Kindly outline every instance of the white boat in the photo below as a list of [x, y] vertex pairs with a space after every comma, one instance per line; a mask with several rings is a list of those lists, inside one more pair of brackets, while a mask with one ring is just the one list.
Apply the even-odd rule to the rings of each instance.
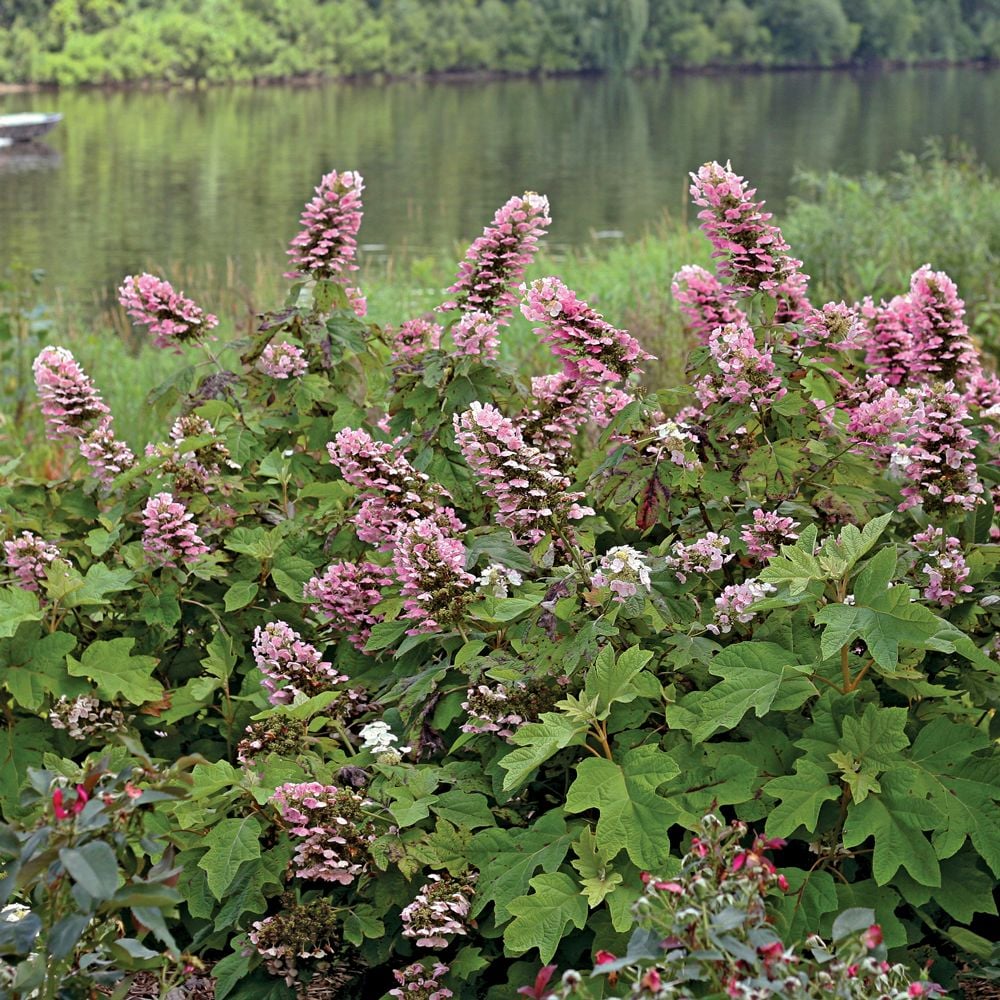
[[5, 145], [4, 139], [14, 142], [28, 141], [40, 137], [52, 129], [64, 117], [59, 113], [42, 113], [26, 112], [0, 116], [0, 145]]

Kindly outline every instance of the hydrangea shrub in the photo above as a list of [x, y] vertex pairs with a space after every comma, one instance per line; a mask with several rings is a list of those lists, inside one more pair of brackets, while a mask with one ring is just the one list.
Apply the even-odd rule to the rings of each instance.
[[[158, 348], [191, 351], [192, 365], [153, 395], [165, 437], [137, 457], [118, 438], [96, 382], [63, 348], [46, 348], [34, 368], [51, 437], [80, 455], [69, 479], [45, 484], [10, 478], [0, 486], [5, 578], [0, 586], [0, 682], [5, 700], [0, 836], [3, 974], [27, 995], [55, 996], [65, 973], [108, 983], [139, 970], [211, 969], [219, 1000], [291, 997], [324, 988], [345, 996], [429, 998], [941, 995], [957, 964], [988, 956], [1000, 859], [1000, 762], [996, 747], [1000, 386], [963, 323], [964, 305], [949, 278], [926, 264], [892, 302], [812, 303], [807, 276], [753, 190], [727, 165], [705, 164], [691, 189], [718, 271], [684, 268], [672, 283], [694, 343], [686, 386], [650, 395], [641, 382], [655, 358], [554, 276], [523, 283], [524, 270], [549, 222], [548, 201], [532, 192], [510, 199], [471, 247], [437, 311], [382, 329], [367, 322], [354, 262], [363, 180], [351, 171], [324, 176], [292, 242], [288, 301], [259, 319], [235, 370], [202, 373], [198, 356], [215, 318], [152, 276], [125, 279], [121, 296]], [[511, 371], [497, 351], [518, 308], [552, 352], [551, 371]], [[120, 822], [114, 794], [98, 816], [95, 776], [117, 769], [139, 796], [141, 822]], [[709, 928], [718, 956], [705, 958], [700, 929]], [[73, 851], [105, 867], [95, 880]]]

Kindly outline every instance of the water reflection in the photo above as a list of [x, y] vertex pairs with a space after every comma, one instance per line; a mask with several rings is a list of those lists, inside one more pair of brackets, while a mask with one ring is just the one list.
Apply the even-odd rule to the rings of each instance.
[[[961, 137], [994, 169], [1000, 169], [1000, 133], [993, 127], [1000, 100], [1000, 73], [951, 68], [882, 74], [802, 73], [609, 79], [519, 80], [469, 84], [334, 85], [311, 89], [242, 87], [201, 92], [61, 93], [64, 121], [50, 141], [63, 158], [62, 170], [6, 170], [0, 180], [0, 268], [16, 255], [77, 297], [89, 296], [150, 262], [222, 266], [229, 257], [247, 278], [259, 253], [279, 261], [304, 202], [321, 175], [332, 168], [359, 169], [366, 179], [366, 216], [360, 239], [373, 254], [452, 251], [479, 233], [498, 205], [525, 189], [547, 193], [554, 209], [549, 247], [585, 243], [596, 231], [634, 237], [666, 212], [688, 216], [687, 172], [709, 159], [731, 159], [779, 212], [795, 167], [852, 172], [888, 167], [899, 150], [919, 152], [927, 136]], [[29, 110], [46, 95], [0, 96], [0, 112]]]
[[38, 170], [49, 170], [58, 167], [62, 160], [60, 153], [44, 142], [36, 141], [5, 143], [0, 139], [0, 173], [24, 172]]

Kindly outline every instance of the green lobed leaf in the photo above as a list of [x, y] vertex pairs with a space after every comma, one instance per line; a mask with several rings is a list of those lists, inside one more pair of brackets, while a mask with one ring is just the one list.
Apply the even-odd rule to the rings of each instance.
[[66, 695], [71, 698], [90, 689], [84, 681], [66, 681], [66, 656], [76, 645], [75, 637], [65, 632], [57, 632], [40, 636], [36, 625], [25, 625], [12, 640], [0, 640], [0, 675], [4, 685], [21, 708], [34, 713], [42, 708], [47, 695]]
[[795, 774], [780, 776], [766, 783], [763, 788], [766, 793], [780, 802], [768, 812], [765, 829], [768, 836], [787, 837], [801, 826], [811, 833], [817, 829], [819, 812], [824, 802], [836, 800], [840, 797], [840, 790], [829, 783], [827, 774], [816, 763], [804, 757], [795, 762]]
[[4, 587], [0, 589], [0, 638], [12, 637], [23, 622], [42, 620], [42, 615], [37, 594], [33, 592], [17, 588]]
[[654, 745], [643, 745], [622, 754], [621, 763], [592, 756], [577, 766], [577, 776], [567, 793], [565, 806], [566, 812], [575, 813], [596, 809], [599, 814], [596, 830], [596, 846], [611, 859], [624, 849], [639, 868], [654, 869], [669, 857], [670, 849], [667, 831], [673, 820], [674, 810], [656, 789], [679, 774], [679, 768], [673, 759]]
[[533, 893], [510, 902], [508, 909], [515, 918], [504, 930], [504, 943], [511, 954], [518, 955], [537, 947], [542, 964], [549, 963], [570, 924], [581, 930], [586, 924], [588, 912], [587, 902], [572, 879], [563, 873], [537, 875], [529, 881]]
[[120, 696], [134, 705], [140, 705], [148, 701], [157, 701], [164, 695], [161, 684], [150, 676], [158, 662], [155, 657], [142, 655], [134, 656], [130, 653], [136, 641], [133, 637], [122, 637], [109, 640], [100, 640], [90, 643], [79, 660], [70, 655], [66, 656], [69, 675], [87, 677], [95, 683], [102, 698], [112, 700]]
[[596, 718], [603, 721], [609, 716], [612, 705], [617, 702], [628, 703], [641, 695], [634, 683], [652, 657], [652, 653], [635, 645], [616, 658], [613, 646], [606, 645], [586, 673], [584, 695], [596, 704]]
[[209, 889], [217, 900], [221, 900], [234, 881], [242, 863], [259, 858], [261, 854], [260, 835], [261, 829], [259, 820], [253, 815], [240, 818], [224, 819], [212, 828], [203, 840], [209, 849], [197, 864], [206, 872]]
[[558, 751], [567, 747], [581, 745], [585, 742], [586, 724], [556, 713], [548, 712], [541, 714], [539, 722], [523, 725], [515, 731], [511, 741], [520, 746], [500, 760], [500, 766], [508, 772], [503, 783], [504, 791], [513, 791], [525, 783], [536, 769]]

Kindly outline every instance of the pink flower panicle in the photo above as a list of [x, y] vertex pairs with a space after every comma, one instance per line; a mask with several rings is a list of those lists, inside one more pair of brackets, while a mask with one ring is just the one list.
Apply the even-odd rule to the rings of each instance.
[[553, 466], [550, 455], [526, 444], [520, 428], [492, 405], [474, 402], [468, 411], [454, 417], [456, 440], [466, 461], [476, 474], [481, 486], [495, 501], [498, 507], [497, 522], [520, 533], [533, 545], [551, 528], [593, 513], [592, 509], [578, 504], [585, 494], [568, 492], [570, 481]]
[[308, 363], [303, 350], [299, 347], [286, 341], [268, 343], [263, 350], [257, 364], [257, 368], [264, 374], [276, 380], [283, 380], [303, 376], [308, 370]]
[[313, 782], [298, 784], [288, 782], [275, 789], [272, 800], [293, 837], [300, 838], [291, 864], [294, 874], [300, 878], [349, 885], [367, 869], [370, 858], [369, 846], [375, 839], [374, 828], [365, 811], [374, 804], [352, 790]]
[[692, 426], [683, 421], [666, 418], [652, 425], [649, 429], [649, 435], [653, 436], [653, 441], [645, 447], [645, 453], [651, 456], [658, 462], [665, 458], [673, 464], [690, 471], [700, 468], [701, 462], [696, 453], [699, 443], [698, 437], [693, 433]]
[[22, 590], [37, 592], [41, 583], [45, 581], [47, 568], [62, 555], [58, 547], [29, 531], [23, 531], [19, 537], [4, 541], [3, 545], [7, 564]]
[[449, 973], [449, 966], [436, 962], [429, 971], [421, 962], [415, 962], [399, 970], [394, 970], [393, 974], [398, 984], [397, 988], [388, 991], [388, 995], [403, 1000], [447, 1000], [454, 996], [452, 991], [440, 985], [439, 980]]
[[955, 284], [944, 271], [933, 271], [928, 263], [919, 269], [911, 276], [910, 295], [914, 308], [922, 321], [914, 332], [910, 361], [910, 373], [925, 373], [942, 381], [964, 382], [980, 369], [978, 353], [964, 321], [965, 305], [959, 295]]
[[367, 642], [373, 626], [383, 620], [383, 616], [375, 614], [372, 610], [382, 599], [382, 589], [395, 583], [395, 575], [391, 568], [366, 561], [360, 563], [344, 562], [333, 562], [320, 577], [311, 577], [304, 586], [304, 597], [321, 619], [326, 620], [334, 630], [346, 636], [359, 651]]
[[719, 327], [710, 334], [709, 349], [717, 371], [702, 377], [695, 385], [695, 391], [702, 407], [707, 407], [716, 402], [740, 404], [749, 402], [752, 409], [757, 410], [762, 403], [779, 399], [787, 393], [777, 372], [771, 351], [757, 349], [754, 331], [747, 323]]
[[329, 662], [323, 661], [315, 647], [303, 641], [300, 634], [283, 621], [274, 621], [265, 626], [255, 628], [252, 649], [257, 666], [264, 675], [260, 685], [267, 691], [270, 704], [291, 704], [297, 696], [311, 697], [330, 689], [339, 683], [347, 681], [347, 677], [338, 673]]
[[447, 947], [451, 936], [467, 934], [466, 921], [471, 905], [476, 874], [472, 873], [458, 878], [448, 875], [429, 874], [427, 882], [421, 889], [413, 901], [403, 909], [401, 915], [403, 936], [416, 939], [416, 946], [441, 949]]
[[599, 384], [627, 379], [631, 374], [641, 372], [638, 362], [656, 360], [641, 348], [637, 340], [625, 331], [617, 329], [610, 324], [557, 278], [547, 277], [519, 287], [524, 297], [521, 307], [522, 313], [530, 322], [542, 324], [534, 329], [550, 347], [554, 355], [560, 359], [567, 375], [583, 383]]
[[711, 333], [720, 326], [747, 322], [746, 314], [736, 305], [730, 289], [723, 286], [715, 276], [705, 269], [696, 265], [688, 265], [681, 268], [672, 278], [671, 291], [679, 306], [687, 327], [701, 344], [707, 344]]
[[450, 332], [458, 354], [480, 358], [483, 362], [496, 360], [499, 355], [499, 324], [490, 314], [480, 311], [464, 312]]
[[55, 440], [68, 437], [80, 439], [95, 429], [111, 412], [90, 380], [69, 351], [62, 347], [45, 347], [33, 362], [34, 377], [50, 439]]
[[483, 234], [470, 247], [461, 263], [456, 281], [448, 290], [455, 297], [441, 305], [442, 310], [459, 308], [464, 312], [481, 312], [492, 316], [499, 326], [507, 325], [517, 301], [512, 289], [522, 278], [525, 268], [533, 259], [539, 238], [550, 223], [548, 199], [528, 191], [522, 196], [515, 196], [496, 212], [492, 225], [485, 228]]
[[466, 549], [461, 540], [445, 532], [436, 519], [426, 518], [410, 522], [396, 535], [393, 562], [404, 599], [404, 617], [418, 624], [408, 634], [431, 632], [454, 624], [461, 619], [465, 607], [473, 597], [476, 578], [465, 569]]
[[747, 610], [750, 606], [776, 590], [775, 586], [752, 579], [740, 584], [727, 586], [715, 600], [714, 621], [705, 627], [716, 635], [729, 633], [736, 623], [746, 624], [753, 620], [755, 613]]
[[702, 210], [698, 215], [703, 230], [713, 245], [713, 257], [717, 259], [719, 273], [731, 286], [734, 294], [743, 296], [759, 290], [785, 300], [788, 318], [802, 314], [806, 279], [800, 272], [801, 262], [792, 257], [779, 228], [770, 223], [771, 213], [763, 211], [764, 202], [754, 202], [755, 191], [733, 172], [729, 163], [725, 167], [713, 162], [704, 164], [692, 178], [691, 197]]
[[[169, 442], [159, 445], [148, 445], [146, 451], [147, 456], [159, 454], [163, 457], [162, 473], [173, 476], [173, 489], [183, 495], [192, 495], [211, 492], [214, 488], [214, 481], [221, 475], [223, 466], [239, 468], [231, 459], [230, 451], [218, 437], [218, 432], [208, 420], [195, 414], [188, 414], [178, 418], [171, 427], [169, 434]], [[180, 445], [185, 439], [215, 437], [216, 439], [189, 450], [181, 450]]]
[[964, 322], [965, 307], [953, 282], [943, 271], [934, 272], [928, 263], [913, 273], [908, 292], [876, 307], [867, 299], [862, 310], [868, 323], [865, 360], [871, 372], [882, 375], [889, 385], [916, 385], [932, 380], [966, 382], [981, 370], [978, 353]]
[[154, 339], [154, 345], [163, 348], [201, 340], [209, 331], [218, 325], [218, 317], [206, 313], [190, 299], [175, 291], [169, 282], [147, 273], [136, 276], [127, 276], [118, 290], [118, 299], [129, 315], [136, 323], [147, 326]]
[[967, 404], [950, 382], [942, 385], [922, 385], [910, 391], [913, 401], [913, 408], [909, 417], [906, 442], [897, 445], [891, 461], [909, 481], [901, 490], [904, 500], [898, 509], [905, 510], [920, 505], [929, 513], [959, 510], [970, 511], [984, 501], [984, 488], [978, 478], [975, 456], [975, 440], [968, 425], [972, 419]]
[[164, 566], [176, 566], [179, 561], [186, 564], [194, 563], [203, 554], [210, 550], [199, 536], [191, 514], [182, 502], [174, 500], [172, 494], [164, 492], [149, 499], [143, 511], [144, 530], [141, 544], [153, 563]]
[[728, 562], [734, 558], [733, 553], [726, 553], [725, 549], [730, 543], [728, 536], [721, 536], [715, 532], [708, 532], [706, 535], [686, 545], [681, 541], [674, 542], [671, 550], [672, 554], [667, 559], [667, 564], [674, 569], [678, 580], [682, 583], [686, 582], [689, 574], [696, 573], [706, 574], [720, 570]]
[[388, 331], [393, 336], [392, 358], [393, 362], [407, 361], [419, 357], [428, 351], [439, 349], [443, 330], [440, 325], [423, 318], [416, 318], [404, 322], [396, 332]]
[[753, 511], [753, 522], [742, 529], [740, 537], [747, 544], [748, 554], [760, 561], [764, 561], [776, 555], [781, 545], [793, 543], [798, 537], [794, 530], [800, 525], [790, 517], [780, 515], [758, 508]]
[[308, 275], [317, 280], [341, 281], [345, 272], [355, 271], [356, 237], [362, 221], [362, 202], [363, 178], [359, 173], [350, 171], [340, 173], [333, 171], [323, 176], [315, 191], [315, 195], [305, 206], [300, 218], [302, 230], [292, 239], [288, 253], [295, 270], [285, 276], [292, 278]]
[[953, 605], [960, 594], [973, 592], [974, 588], [965, 582], [971, 572], [963, 553], [960, 540], [954, 536], [945, 537], [943, 529], [931, 526], [913, 537], [912, 543], [929, 561], [922, 566], [923, 573], [927, 576], [928, 582], [923, 592], [924, 599], [947, 607]]
[[331, 462], [338, 467], [345, 481], [360, 488], [364, 499], [353, 521], [360, 539], [387, 549], [392, 547], [396, 534], [415, 519], [435, 518], [445, 530], [456, 532], [465, 529], [451, 508], [439, 506], [439, 500], [448, 498], [448, 493], [443, 487], [431, 482], [427, 474], [416, 471], [402, 453], [398, 442], [377, 442], [366, 431], [344, 428], [327, 447]]

